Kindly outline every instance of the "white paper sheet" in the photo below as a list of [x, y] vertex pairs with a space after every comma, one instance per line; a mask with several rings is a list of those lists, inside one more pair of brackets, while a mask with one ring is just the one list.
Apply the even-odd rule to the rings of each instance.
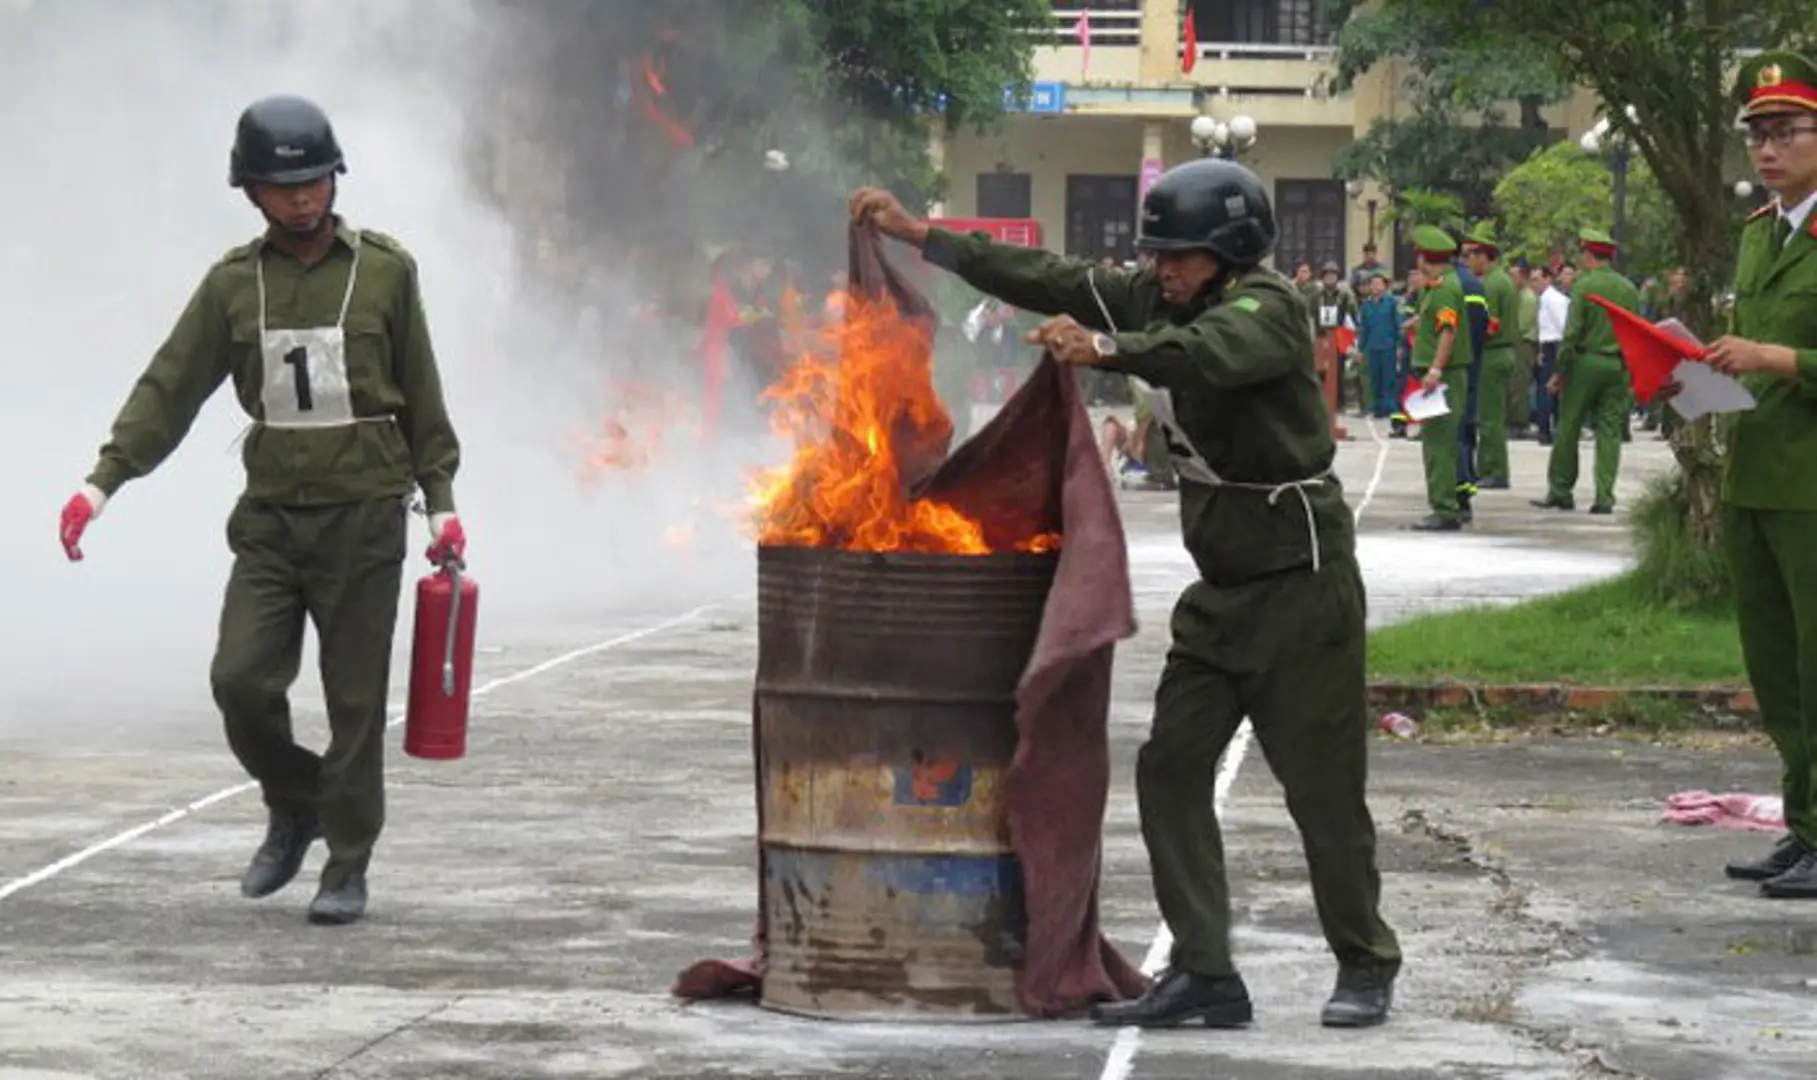
[[1688, 421], [1709, 414], [1720, 414], [1751, 410], [1758, 404], [1752, 394], [1735, 378], [1719, 372], [1702, 362], [1683, 360], [1674, 369], [1672, 378], [1682, 389], [1667, 402], [1671, 408]]
[[1441, 383], [1429, 393], [1423, 390], [1415, 391], [1406, 398], [1404, 404], [1407, 416], [1413, 421], [1420, 422], [1449, 414], [1450, 410], [1446, 398], [1446, 386]]

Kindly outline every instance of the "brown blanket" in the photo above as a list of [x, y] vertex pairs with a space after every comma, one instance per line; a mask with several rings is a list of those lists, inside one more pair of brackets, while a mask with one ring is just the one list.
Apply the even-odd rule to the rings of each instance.
[[[1136, 631], [1124, 536], [1110, 479], [1099, 457], [1090, 421], [1074, 376], [1045, 355], [1030, 377], [990, 423], [931, 471], [905, 463], [905, 481], [916, 494], [944, 501], [986, 525], [986, 541], [994, 547], [1046, 531], [1062, 531], [1064, 539], [1034, 650], [1018, 688], [1018, 746], [1005, 780], [1012, 847], [1022, 869], [1026, 897], [1027, 941], [1017, 992], [1024, 1012], [1041, 1018], [1075, 1014], [1098, 1000], [1120, 1000], [1140, 993], [1146, 981], [1102, 936], [1097, 915], [1102, 823], [1109, 783], [1107, 724], [1114, 644]], [[889, 263], [873, 230], [854, 228], [851, 235], [851, 278], [855, 291], [867, 296], [889, 295], [910, 318], [934, 318], [924, 298]], [[701, 961], [680, 974], [672, 993], [689, 1000], [761, 993], [765, 929], [759, 924], [753, 957], [742, 961]], [[916, 445], [944, 450], [952, 429], [919, 435]]]

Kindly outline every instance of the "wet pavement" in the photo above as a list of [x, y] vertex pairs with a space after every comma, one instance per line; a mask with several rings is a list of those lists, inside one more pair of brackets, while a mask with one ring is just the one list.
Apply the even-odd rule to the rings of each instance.
[[[1260, 754], [1236, 754], [1225, 817], [1243, 967], [1259, 1010], [1250, 1032], [1117, 1033], [1074, 1023], [859, 1025], [792, 1019], [747, 1005], [680, 1006], [665, 994], [676, 972], [696, 958], [743, 954], [756, 905], [748, 706], [756, 640], [750, 596], [718, 597], [713, 607], [617, 612], [611, 623], [488, 642], [477, 684], [530, 671], [477, 701], [470, 757], [449, 765], [392, 756], [389, 825], [374, 867], [369, 921], [333, 931], [303, 924], [320, 846], [294, 886], [263, 902], [241, 900], [236, 880], [264, 825], [256, 794], [234, 790], [242, 781], [205, 706], [58, 741], [0, 729], [0, 1080], [150, 1078], [931, 1077], [1439, 1078], [1639, 1076], [1668, 1080], [1810, 1077], [1817, 1052], [1817, 908], [1763, 901], [1721, 875], [1722, 861], [1763, 848], [1769, 837], [1658, 825], [1660, 800], [1677, 789], [1774, 791], [1772, 755], [1745, 738], [1672, 748], [1588, 737], [1438, 745], [1380, 740], [1371, 767], [1388, 917], [1408, 958], [1392, 1023], [1373, 1032], [1326, 1032], [1315, 1019], [1333, 973], [1313, 916], [1298, 842]], [[1360, 523], [1375, 622], [1461, 602], [1517, 598], [1618, 572], [1629, 557], [1623, 521], [1532, 510], [1544, 451], [1516, 444], [1516, 490], [1482, 496], [1476, 525], [1465, 535], [1419, 536], [1399, 529], [1421, 514], [1417, 444], [1378, 441], [1356, 420], [1339, 467]], [[1163, 650], [1166, 610], [1190, 574], [1166, 494], [1124, 494], [1143, 630], [1118, 652], [1102, 903], [1107, 933], [1136, 961], [1145, 958], [1158, 930], [1133, 803], [1133, 764]], [[1642, 435], [1630, 448], [1623, 500], [1666, 463], [1664, 447]]]

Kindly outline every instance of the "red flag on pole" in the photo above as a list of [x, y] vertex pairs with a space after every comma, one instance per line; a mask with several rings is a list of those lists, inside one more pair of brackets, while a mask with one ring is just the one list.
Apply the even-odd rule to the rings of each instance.
[[1184, 35], [1182, 59], [1182, 73], [1189, 76], [1195, 68], [1198, 54], [1198, 41], [1193, 7], [1188, 6], [1184, 27]]
[[1706, 350], [1599, 296], [1588, 297], [1608, 313], [1614, 334], [1626, 365], [1637, 402], [1646, 405], [1668, 380], [1681, 359], [1704, 360]]
[[1089, 10], [1083, 10], [1074, 24], [1074, 33], [1082, 50], [1082, 79], [1088, 75], [1091, 44], [1091, 30]]

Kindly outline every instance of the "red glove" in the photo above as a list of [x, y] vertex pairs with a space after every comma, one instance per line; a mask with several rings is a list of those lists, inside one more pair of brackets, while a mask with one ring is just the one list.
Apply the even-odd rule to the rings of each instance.
[[83, 490], [72, 496], [61, 512], [59, 536], [69, 561], [80, 561], [85, 557], [78, 546], [89, 523], [99, 516], [107, 500], [104, 494], [92, 486], [85, 486]]
[[466, 540], [459, 518], [451, 513], [439, 513], [431, 515], [432, 543], [425, 555], [431, 563], [440, 565], [451, 560], [463, 560]]

